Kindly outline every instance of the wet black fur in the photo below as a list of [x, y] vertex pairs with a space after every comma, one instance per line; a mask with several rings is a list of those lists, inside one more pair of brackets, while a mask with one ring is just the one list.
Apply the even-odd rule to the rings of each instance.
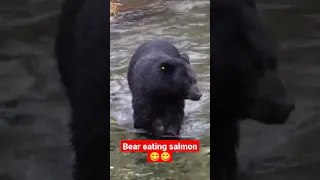
[[65, 88], [71, 107], [72, 116], [70, 124], [71, 136], [71, 144], [75, 153], [74, 171], [73, 175], [75, 180], [104, 180], [109, 179], [109, 147], [109, 76], [109, 30], [109, 1], [103, 0], [66, 0], [63, 4], [62, 13], [59, 25], [58, 33], [56, 38], [55, 51], [62, 82]]
[[211, 177], [215, 180], [233, 180], [237, 179], [237, 150], [239, 142], [239, 120], [246, 118], [248, 109], [255, 102], [246, 95], [249, 91], [247, 87], [256, 85], [259, 77], [263, 75], [263, 69], [267, 69], [276, 70], [276, 59], [259, 21], [254, 1], [250, 0], [213, 0], [210, 5], [211, 9], [211, 75], [210, 73], [211, 81], [211, 110], [210, 114], [211, 118]]
[[[180, 54], [177, 48], [168, 42], [167, 41], [155, 39], [144, 43], [138, 48], [131, 59], [127, 76], [129, 85], [132, 95], [132, 106], [134, 111], [133, 115], [134, 123], [134, 128], [143, 130], [147, 133], [156, 136], [161, 136], [165, 135], [172, 136], [179, 136], [184, 117], [184, 111], [185, 101], [187, 94], [189, 82], [195, 83], [195, 73], [190, 64], [189, 59], [186, 54]], [[166, 64], [167, 67], [165, 71], [160, 68], [162, 63]], [[165, 130], [172, 128], [171, 129], [170, 134]], [[163, 128], [164, 132], [157, 129]]]

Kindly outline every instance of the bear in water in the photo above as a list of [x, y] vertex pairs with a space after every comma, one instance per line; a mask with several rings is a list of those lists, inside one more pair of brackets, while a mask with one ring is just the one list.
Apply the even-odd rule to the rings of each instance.
[[221, 180], [233, 180], [237, 179], [237, 150], [239, 142], [239, 120], [246, 119], [251, 119], [256, 120], [265, 124], [283, 124], [288, 118], [295, 106], [293, 98], [288, 95], [277, 74], [277, 59], [273, 50], [273, 46], [263, 29], [259, 21], [254, 0], [216, 0], [211, 2], [211, 56], [211, 70], [210, 74], [211, 80], [210, 94], [211, 136], [211, 150], [210, 155], [211, 159], [212, 179]]
[[197, 85], [197, 80], [196, 73], [192, 68], [190, 64], [188, 55], [180, 53], [177, 48], [168, 42], [161, 40], [152, 40], [142, 44], [135, 52], [131, 59], [127, 76], [128, 81], [132, 96], [132, 106], [134, 111], [133, 116], [134, 124], [134, 128], [142, 130], [148, 134], [154, 136], [179, 136], [184, 117], [185, 98], [194, 101], [198, 101], [202, 95]]
[[110, 84], [108, 79], [110, 76], [110, 66], [109, 64], [110, 54], [108, 50], [110, 45], [110, 35], [109, 16], [107, 12], [109, 7], [109, 2], [105, 0], [64, 0], [59, 26], [55, 44], [55, 53], [62, 82], [65, 88], [68, 99], [72, 109], [72, 117], [70, 125], [71, 144], [75, 154], [75, 160], [73, 176], [73, 180], [101, 180], [110, 179], [109, 175], [106, 171], [110, 168], [109, 163], [110, 141], [109, 136], [110, 128], [109, 130], [110, 117], [109, 112]]

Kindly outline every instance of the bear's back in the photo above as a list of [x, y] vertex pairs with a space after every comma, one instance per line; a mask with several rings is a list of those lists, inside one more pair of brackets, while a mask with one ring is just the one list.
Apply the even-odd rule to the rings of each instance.
[[167, 55], [174, 58], [179, 58], [180, 56], [179, 50], [173, 45], [170, 43], [164, 40], [160, 40], [156, 39], [157, 40], [151, 40], [144, 43], [137, 49], [131, 59], [130, 65], [134, 66], [138, 60], [142, 59], [144, 57], [142, 56], [147, 56], [151, 54], [156, 54], [154, 55], [160, 54]]

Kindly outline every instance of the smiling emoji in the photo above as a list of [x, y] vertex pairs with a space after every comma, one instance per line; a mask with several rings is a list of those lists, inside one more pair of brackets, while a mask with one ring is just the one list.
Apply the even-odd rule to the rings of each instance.
[[161, 155], [161, 160], [165, 161], [169, 161], [170, 159], [170, 154], [167, 152], [163, 152]]
[[150, 155], [150, 160], [153, 161], [158, 161], [159, 159], [159, 154], [156, 152], [152, 152]]

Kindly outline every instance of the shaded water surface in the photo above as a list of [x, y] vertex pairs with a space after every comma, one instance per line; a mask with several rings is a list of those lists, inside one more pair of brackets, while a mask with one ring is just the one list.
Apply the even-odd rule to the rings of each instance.
[[258, 4], [262, 20], [272, 33], [279, 44], [279, 73], [288, 91], [292, 93], [296, 99], [296, 110], [292, 113], [291, 117], [284, 126], [267, 126], [248, 121], [243, 123], [242, 130], [242, 140], [239, 154], [242, 168], [254, 179], [261, 180], [315, 180], [320, 178], [320, 146], [318, 142], [320, 135], [320, 60], [320, 2], [311, 0], [294, 0], [276, 1], [260, 0]]
[[[111, 79], [110, 83], [111, 91], [110, 104], [111, 116], [110, 120], [111, 126], [110, 134], [111, 138], [111, 179], [118, 180], [127, 179], [138, 180], [174, 179], [178, 180], [209, 179], [209, 156], [206, 155], [208, 151], [210, 126], [209, 75], [210, 68], [209, 43], [209, 1], [174, 0], [156, 0], [152, 1], [122, 0], [126, 5], [139, 8], [121, 13], [111, 25]], [[72, 153], [68, 143], [68, 128], [69, 108], [60, 84], [55, 62], [52, 56], [54, 31], [60, 8], [60, 1], [36, 0], [23, 1], [14, 0], [0, 2], [0, 143], [0, 180], [71, 180]], [[318, 142], [320, 135], [320, 60], [320, 2], [313, 0], [284, 0], [280, 1], [258, 0], [258, 7], [263, 22], [270, 30], [278, 41], [280, 46], [279, 72], [287, 88], [296, 98], [297, 108], [285, 126], [267, 126], [251, 121], [243, 122], [241, 132], [241, 144], [239, 152], [240, 169], [249, 177], [256, 180], [318, 180], [320, 176], [320, 146]], [[201, 139], [201, 151], [197, 153], [174, 154], [173, 163], [161, 164], [146, 163], [146, 154], [124, 154], [119, 151], [119, 140], [135, 138], [132, 131], [132, 111], [130, 103], [131, 99], [126, 79], [128, 63], [135, 49], [143, 42], [153, 38], [164, 38], [170, 41], [182, 51], [189, 54], [192, 65], [198, 73], [200, 87], [204, 94], [200, 102], [186, 102], [186, 117], [182, 135], [188, 137]]]

